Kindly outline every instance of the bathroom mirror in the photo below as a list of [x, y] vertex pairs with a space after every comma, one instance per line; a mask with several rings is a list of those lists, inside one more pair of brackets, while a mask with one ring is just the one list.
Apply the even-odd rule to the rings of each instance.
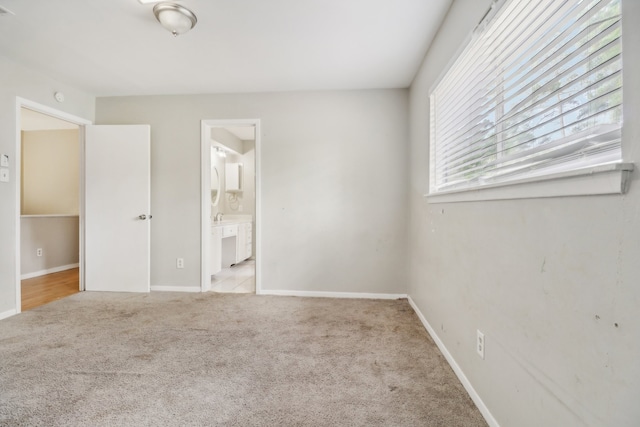
[[219, 173], [215, 165], [211, 170], [211, 202], [212, 206], [217, 206], [219, 200], [220, 194], [220, 178]]

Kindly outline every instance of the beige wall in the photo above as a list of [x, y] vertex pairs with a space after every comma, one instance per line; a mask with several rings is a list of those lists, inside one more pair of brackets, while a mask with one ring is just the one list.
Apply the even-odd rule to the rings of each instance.
[[[423, 196], [428, 191], [429, 89], [492, 2], [488, 0], [455, 0], [412, 86], [410, 96], [410, 168], [409, 223], [410, 295], [501, 426], [637, 426], [640, 422], [640, 362], [640, 309], [640, 173], [634, 172], [629, 194], [623, 195], [430, 204]], [[640, 79], [634, 77], [640, 75], [640, 2], [623, 0], [624, 100], [623, 160], [640, 161]], [[480, 359], [475, 352], [476, 329], [486, 333], [486, 360]]]
[[[177, 96], [118, 97], [96, 99], [96, 117], [99, 124], [132, 123], [147, 123], [151, 125], [151, 196], [153, 212], [151, 262], [152, 286], [200, 286], [200, 121], [204, 119], [261, 119], [262, 152], [260, 160], [262, 174], [262, 286], [268, 290], [392, 293], [404, 292], [404, 254], [406, 246], [407, 140], [408, 92], [404, 90], [361, 91]], [[185, 259], [185, 269], [175, 269], [177, 256]]]
[[[16, 268], [17, 253], [16, 232], [17, 215], [21, 212], [18, 200], [19, 191], [16, 187], [16, 166], [15, 162], [19, 155], [17, 151], [19, 134], [16, 127], [17, 119], [16, 97], [24, 98], [88, 120], [93, 120], [95, 105], [94, 97], [69, 85], [52, 79], [36, 71], [28, 69], [0, 56], [0, 136], [0, 153], [10, 155], [10, 183], [0, 183], [0, 234], [2, 241], [0, 248], [0, 317], [11, 314], [16, 308], [16, 285], [18, 272]], [[65, 104], [57, 103], [52, 96], [57, 91], [65, 92]]]
[[79, 130], [58, 130], [22, 131], [22, 215], [63, 214], [77, 215], [79, 211], [79, 171], [80, 167], [79, 148]]

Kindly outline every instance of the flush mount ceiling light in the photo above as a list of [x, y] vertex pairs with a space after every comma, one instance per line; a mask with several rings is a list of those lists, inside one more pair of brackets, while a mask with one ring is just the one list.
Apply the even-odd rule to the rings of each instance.
[[171, 32], [175, 36], [186, 33], [196, 25], [197, 19], [193, 12], [181, 5], [173, 3], [158, 3], [153, 8], [153, 13], [162, 26]]

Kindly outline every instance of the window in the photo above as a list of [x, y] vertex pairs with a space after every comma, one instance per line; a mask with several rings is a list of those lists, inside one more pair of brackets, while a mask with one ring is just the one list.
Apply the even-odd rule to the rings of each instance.
[[431, 92], [430, 195], [525, 180], [538, 179], [590, 167], [621, 162], [622, 92], [621, 0], [508, 0], [492, 6], [487, 18], [476, 29], [468, 45]]

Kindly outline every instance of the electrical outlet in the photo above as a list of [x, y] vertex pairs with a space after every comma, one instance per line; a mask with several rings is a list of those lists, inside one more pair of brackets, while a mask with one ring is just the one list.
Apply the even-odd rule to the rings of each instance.
[[476, 350], [479, 356], [484, 360], [485, 356], [485, 337], [483, 333], [479, 330], [477, 330]]
[[181, 269], [185, 268], [184, 267], [184, 259], [182, 258], [177, 258], [176, 263], [176, 268]]
[[36, 253], [37, 256], [39, 257], [43, 256], [43, 249], [41, 248], [37, 248]]
[[9, 169], [4, 167], [1, 167], [0, 170], [0, 182], [9, 182]]

